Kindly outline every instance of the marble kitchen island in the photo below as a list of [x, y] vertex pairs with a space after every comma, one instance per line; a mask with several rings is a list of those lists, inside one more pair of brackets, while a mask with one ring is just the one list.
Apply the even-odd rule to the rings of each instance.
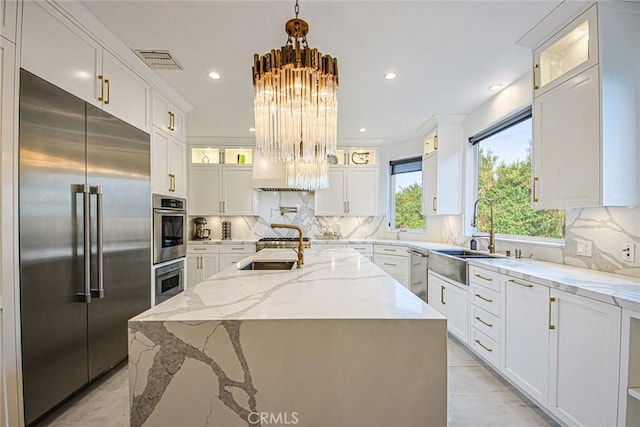
[[[446, 426], [447, 402], [446, 320], [354, 249], [306, 249], [304, 267], [288, 271], [241, 271], [232, 266], [166, 302], [143, 313], [129, 321], [129, 358], [131, 426], [237, 426], [260, 425], [343, 426]], [[262, 250], [237, 264], [243, 265], [252, 260], [296, 260], [294, 250]]]

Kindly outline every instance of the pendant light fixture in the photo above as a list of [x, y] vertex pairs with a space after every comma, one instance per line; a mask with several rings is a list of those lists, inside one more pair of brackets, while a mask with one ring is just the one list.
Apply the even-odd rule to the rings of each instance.
[[256, 149], [265, 157], [273, 161], [286, 161], [289, 185], [302, 189], [313, 190], [328, 187], [327, 156], [336, 155], [337, 135], [337, 102], [338, 74], [337, 59], [308, 47], [306, 36], [309, 30], [307, 22], [298, 18], [299, 6], [296, 0], [294, 19], [290, 19], [284, 26], [288, 36], [285, 46], [277, 50], [273, 49], [262, 56], [254, 54], [253, 75]]

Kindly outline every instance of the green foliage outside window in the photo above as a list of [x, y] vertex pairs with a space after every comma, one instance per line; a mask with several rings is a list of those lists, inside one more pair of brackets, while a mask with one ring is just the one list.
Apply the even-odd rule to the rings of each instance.
[[[478, 198], [486, 198], [492, 200], [494, 207], [494, 229], [497, 234], [559, 238], [564, 238], [565, 210], [532, 210], [531, 205], [531, 150], [529, 149], [525, 161], [517, 161], [507, 164], [503, 161], [499, 162], [499, 157], [493, 154], [492, 150], [480, 148], [478, 164]], [[480, 202], [478, 206], [479, 232], [489, 232], [489, 215], [490, 209], [488, 203]]]
[[422, 200], [422, 186], [416, 183], [406, 187], [401, 187], [395, 194], [395, 229], [425, 229], [426, 221], [425, 216], [421, 214]]

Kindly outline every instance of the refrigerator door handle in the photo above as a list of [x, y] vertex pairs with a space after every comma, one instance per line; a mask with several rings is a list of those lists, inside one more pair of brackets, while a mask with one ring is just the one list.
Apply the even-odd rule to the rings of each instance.
[[75, 190], [76, 194], [83, 194], [83, 230], [84, 264], [84, 287], [83, 292], [78, 292], [78, 302], [91, 303], [91, 291], [90, 286], [91, 274], [90, 269], [91, 265], [90, 250], [91, 252], [90, 237], [90, 195], [87, 190], [87, 186], [83, 184], [77, 184]]
[[99, 185], [100, 186], [90, 186], [90, 194], [96, 194], [97, 198], [97, 208], [96, 210], [97, 214], [96, 225], [97, 233], [96, 237], [97, 241], [97, 271], [98, 289], [91, 289], [91, 296], [97, 298], [104, 298], [104, 291], [103, 246], [103, 187]]

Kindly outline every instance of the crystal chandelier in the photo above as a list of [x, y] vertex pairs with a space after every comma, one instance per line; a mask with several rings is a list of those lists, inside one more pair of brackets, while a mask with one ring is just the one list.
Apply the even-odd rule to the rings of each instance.
[[289, 185], [306, 183], [295, 188], [312, 190], [328, 187], [326, 158], [336, 154], [337, 132], [337, 99], [338, 77], [337, 59], [308, 47], [306, 36], [309, 30], [307, 22], [298, 18], [299, 6], [296, 0], [295, 9], [296, 18], [288, 20], [285, 26], [288, 37], [285, 45], [278, 50], [274, 49], [262, 56], [254, 54], [253, 75], [256, 149], [265, 157], [273, 161], [286, 161]]

